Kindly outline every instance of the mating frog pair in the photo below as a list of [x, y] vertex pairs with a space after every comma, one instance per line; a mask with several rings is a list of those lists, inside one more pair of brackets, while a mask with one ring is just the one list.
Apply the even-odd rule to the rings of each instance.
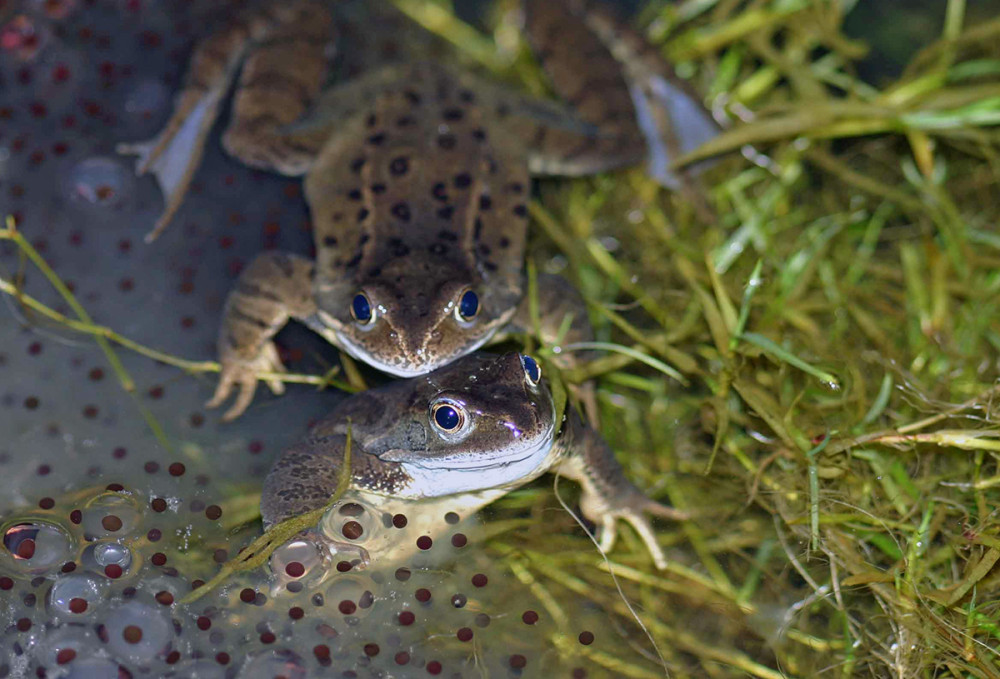
[[[283, 370], [272, 337], [292, 318], [300, 321], [355, 358], [396, 376], [421, 377], [350, 398], [303, 444], [285, 453], [267, 479], [262, 506], [267, 523], [313, 507], [331, 492], [347, 413], [352, 413], [361, 447], [353, 482], [359, 489], [396, 497], [454, 495], [458, 504], [479, 506], [551, 468], [584, 484], [584, 512], [603, 526], [606, 541], [613, 540], [616, 518], [627, 518], [639, 531], [660, 566], [663, 560], [643, 512], [672, 515], [626, 482], [606, 445], [574, 415], [555, 423], [549, 394], [526, 358], [462, 357], [503, 336], [538, 330], [544, 342], [587, 340], [591, 332], [580, 295], [562, 279], [546, 275], [539, 280], [539, 329], [529, 322], [524, 262], [531, 176], [590, 174], [648, 159], [651, 175], [674, 187], [690, 179], [671, 170], [670, 161], [718, 132], [710, 116], [676, 81], [669, 66], [635, 34], [581, 0], [525, 0], [525, 29], [554, 90], [569, 106], [529, 96], [438, 62], [411, 61], [378, 66], [323, 91], [334, 19], [321, 3], [271, 2], [197, 45], [172, 118], [156, 139], [120, 149], [140, 156], [138, 172], [153, 172], [165, 192], [166, 210], [152, 235], [160, 232], [181, 202], [225, 96], [238, 74], [231, 121], [222, 139], [227, 151], [250, 166], [304, 178], [316, 246], [315, 261], [286, 253], [263, 253], [245, 269], [226, 303], [218, 343], [222, 374], [210, 406], [220, 406], [237, 386], [240, 393], [223, 419], [237, 418], [251, 403], [259, 372]], [[280, 394], [282, 383], [271, 380], [270, 389]]]

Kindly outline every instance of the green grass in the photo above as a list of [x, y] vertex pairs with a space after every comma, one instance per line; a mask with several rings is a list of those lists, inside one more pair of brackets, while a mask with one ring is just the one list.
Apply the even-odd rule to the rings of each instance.
[[[757, 2], [694, 0], [673, 5], [654, 1], [639, 15], [650, 36], [697, 88], [746, 121], [732, 126], [703, 153], [755, 147], [757, 165], [732, 152], [701, 181], [718, 221], [704, 224], [683, 200], [653, 185], [640, 170], [572, 182], [545, 182], [536, 206], [534, 251], [539, 269], [568, 272], [588, 297], [600, 342], [622, 345], [577, 376], [597, 375], [604, 430], [631, 477], [655, 495], [697, 515], [692, 521], [663, 526], [660, 536], [673, 562], [666, 573], [656, 573], [637, 539], [627, 531], [612, 558], [617, 575], [665, 658], [671, 676], [999, 676], [997, 606], [1000, 584], [998, 523], [1000, 431], [994, 413], [1000, 344], [1000, 253], [998, 184], [1000, 133], [1000, 18], [964, 23], [964, 2], [949, 1], [940, 39], [922, 48], [899, 81], [878, 89], [856, 79], [854, 65], [867, 48], [842, 34], [839, 3], [809, 0]], [[515, 571], [557, 602], [585, 593], [631, 626], [630, 616], [599, 555], [583, 537], [558, 542], [514, 523], [494, 544]], [[651, 655], [644, 665], [623, 650], [618, 672], [626, 676], [658, 676], [653, 652], [637, 627], [632, 638]], [[502, 503], [511, 515], [553, 506], [552, 495], [527, 492]], [[572, 518], [548, 512], [544, 515], [572, 534]]]

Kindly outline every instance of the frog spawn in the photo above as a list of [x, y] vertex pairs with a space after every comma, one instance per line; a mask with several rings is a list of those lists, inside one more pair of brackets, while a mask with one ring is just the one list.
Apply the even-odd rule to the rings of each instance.
[[[329, 511], [312, 534], [297, 537], [274, 551], [269, 568], [232, 577], [222, 588], [187, 606], [178, 601], [213, 572], [204, 555], [227, 537], [222, 529], [193, 531], [189, 515], [181, 523], [169, 512], [128, 513], [128, 507], [152, 506], [157, 501], [116, 483], [114, 492], [101, 488], [49, 504], [47, 510], [21, 513], [7, 522], [0, 559], [0, 588], [4, 591], [6, 631], [2, 638], [25, 668], [52, 676], [85, 676], [122, 667], [125, 672], [169, 676], [230, 676], [224, 670], [234, 668], [239, 676], [313, 676], [323, 667], [335, 665], [361, 673], [411, 666], [433, 675], [447, 670], [461, 674], [472, 669], [465, 645], [475, 639], [484, 653], [478, 662], [514, 673], [531, 659], [531, 638], [521, 630], [538, 622], [538, 613], [525, 609], [518, 618], [504, 613], [508, 592], [494, 585], [502, 576], [481, 567], [473, 549], [478, 524], [449, 511], [430, 522], [426, 515], [388, 514], [361, 498], [341, 502]], [[186, 554], [189, 535], [206, 544], [195, 559]], [[368, 547], [382, 556], [368, 564], [355, 557]], [[116, 528], [114, 540], [100, 533], [109, 524]], [[390, 542], [395, 552], [384, 551]]]
[[[339, 395], [293, 386], [280, 401], [262, 395], [239, 424], [224, 427], [200, 406], [211, 393], [210, 381], [120, 350], [123, 365], [135, 383], [134, 398], [123, 390], [118, 376], [89, 338], [49, 324], [3, 296], [0, 305], [0, 567], [0, 676], [96, 677], [122, 675], [194, 677], [315, 676], [332, 668], [362, 677], [379, 673], [478, 676], [481, 665], [502, 676], [556, 667], [583, 670], [585, 658], [556, 659], [547, 640], [560, 631], [543, 607], [476, 545], [475, 526], [443, 510], [387, 512], [365, 498], [353, 498], [354, 507], [329, 513], [315, 533], [336, 546], [327, 563], [279, 548], [271, 564], [303, 564], [301, 577], [281, 567], [235, 576], [221, 588], [187, 607], [177, 602], [258, 534], [253, 520], [261, 480], [275, 457], [332, 407]], [[211, 141], [194, 189], [175, 219], [177, 228], [148, 249], [140, 241], [161, 208], [159, 192], [148, 178], [134, 179], [125, 161], [110, 154], [117, 142], [149, 136], [161, 126], [182, 71], [182, 55], [206, 16], [198, 3], [87, 3], [65, 13], [48, 11], [71, 2], [25, 3], [31, 23], [8, 28], [41, 36], [30, 54], [0, 44], [0, 75], [8, 85], [0, 111], [0, 213], [13, 215], [19, 229], [69, 286], [96, 322], [172, 355], [199, 360], [211, 357], [221, 303], [242, 266], [266, 247], [307, 253], [312, 240], [299, 182], [263, 175], [233, 162]], [[292, 371], [322, 374], [336, 355], [308, 331], [291, 328], [277, 338], [282, 357]], [[36, 270], [28, 267], [24, 291], [72, 317], [72, 312]], [[587, 607], [573, 611], [570, 636], [607, 626], [607, 619]], [[0, 276], [6, 280], [21, 269], [20, 255], [10, 243], [0, 242]], [[150, 431], [144, 411], [163, 429], [169, 448]]]

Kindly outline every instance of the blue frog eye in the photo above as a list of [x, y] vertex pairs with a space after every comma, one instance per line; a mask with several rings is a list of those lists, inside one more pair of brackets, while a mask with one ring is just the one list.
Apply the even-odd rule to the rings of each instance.
[[477, 294], [471, 290], [466, 290], [461, 295], [457, 309], [457, 313], [460, 319], [464, 321], [470, 321], [479, 313], [479, 299]]
[[359, 293], [352, 299], [351, 310], [351, 314], [355, 321], [364, 325], [370, 324], [374, 319], [374, 314], [369, 298], [363, 293]]
[[447, 403], [438, 403], [432, 407], [432, 418], [436, 427], [442, 431], [448, 433], [452, 433], [460, 429], [465, 420], [465, 412], [461, 407]]
[[521, 355], [521, 361], [528, 381], [533, 387], [539, 383], [541, 376], [541, 368], [533, 358], [526, 355]]

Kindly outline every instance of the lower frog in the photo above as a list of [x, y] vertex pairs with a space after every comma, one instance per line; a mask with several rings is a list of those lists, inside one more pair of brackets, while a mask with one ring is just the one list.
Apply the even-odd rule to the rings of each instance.
[[[359, 393], [341, 402], [333, 412], [315, 426], [304, 440], [283, 452], [265, 480], [261, 508], [265, 528], [327, 504], [338, 484], [350, 435], [350, 496], [383, 515], [388, 526], [401, 505], [411, 507], [409, 514], [432, 514], [438, 518], [451, 511], [464, 517], [548, 471], [580, 483], [582, 490], [580, 505], [584, 516], [597, 525], [602, 550], [612, 549], [619, 519], [629, 522], [642, 538], [658, 569], [667, 564], [647, 514], [674, 519], [685, 518], [685, 513], [651, 500], [627, 479], [606, 442], [561, 398], [554, 398], [537, 362], [529, 356], [511, 352], [504, 355], [472, 354], [430, 374]], [[344, 545], [349, 552], [358, 546]], [[382, 554], [371, 553], [373, 561]]]
[[[713, 121], [659, 55], [627, 28], [578, 0], [525, 0], [525, 28], [555, 91], [567, 104], [533, 97], [435, 60], [379, 64], [378, 56], [401, 49], [395, 42], [374, 54], [375, 66], [323, 90], [332, 25], [339, 23], [322, 2], [268, 3], [203, 40], [195, 50], [172, 117], [156, 139], [119, 149], [140, 156], [138, 171], [155, 173], [165, 193], [167, 206], [159, 229], [179, 205], [231, 83], [239, 77], [223, 146], [247, 165], [303, 178], [316, 247], [315, 259], [284, 253], [263, 253], [243, 271], [226, 304], [217, 346], [223, 371], [210, 407], [221, 405], [236, 387], [240, 394], [223, 419], [237, 418], [251, 402], [260, 372], [283, 370], [272, 337], [291, 319], [300, 320], [351, 356], [401, 378], [424, 374], [507, 334], [533, 331], [547, 342], [589, 340], [588, 312], [574, 288], [550, 276], [539, 282], [538, 314], [529, 315], [524, 265], [531, 176], [582, 175], [649, 160], [650, 171], [665, 184], [682, 185], [687, 174], [670, 169], [670, 161], [718, 132]], [[371, 2], [370, 11], [392, 12], [387, 3]], [[281, 381], [267, 382], [279, 394]]]

